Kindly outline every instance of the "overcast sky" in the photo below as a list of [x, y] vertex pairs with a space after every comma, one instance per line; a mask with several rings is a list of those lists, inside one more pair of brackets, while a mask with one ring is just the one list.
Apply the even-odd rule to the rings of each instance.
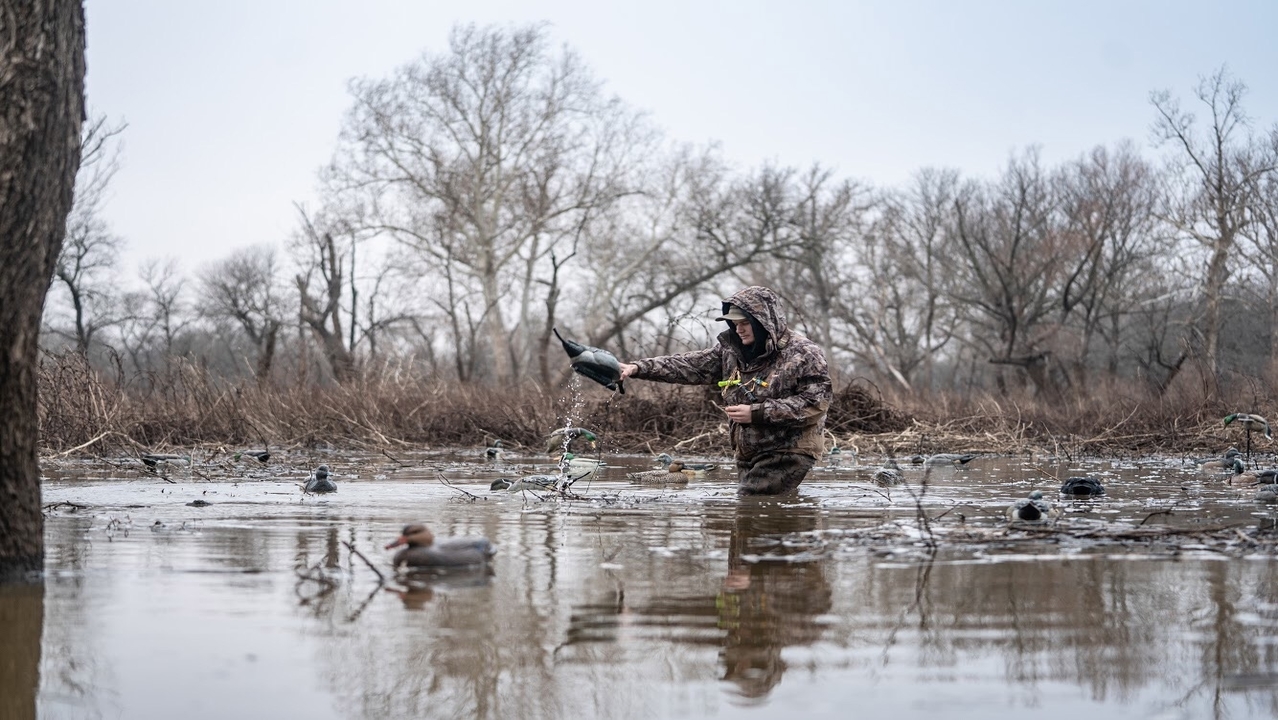
[[238, 246], [283, 242], [295, 225], [294, 201], [313, 203], [316, 171], [332, 154], [353, 77], [382, 77], [426, 51], [442, 51], [454, 23], [548, 23], [552, 42], [573, 47], [610, 91], [646, 113], [676, 141], [720, 143], [724, 155], [744, 169], [766, 161], [802, 166], [816, 161], [879, 186], [899, 184], [923, 166], [953, 167], [972, 175], [993, 175], [1015, 149], [1039, 144], [1048, 162], [1074, 157], [1093, 146], [1130, 138], [1149, 151], [1150, 90], [1169, 89], [1188, 101], [1197, 79], [1224, 64], [1250, 87], [1246, 108], [1262, 127], [1278, 121], [1278, 3], [1269, 0], [1193, 2], [1166, 0], [1009, 0], [712, 2], [418, 1], [242, 0], [196, 3], [167, 0], [87, 0], [88, 98], [91, 109], [127, 123], [121, 168], [107, 208], [108, 221], [129, 245], [123, 270], [130, 278], [143, 258], [174, 256], [190, 271]]

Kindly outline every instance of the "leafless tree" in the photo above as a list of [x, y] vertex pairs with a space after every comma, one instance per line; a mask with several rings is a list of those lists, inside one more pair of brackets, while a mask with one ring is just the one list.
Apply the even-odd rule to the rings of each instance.
[[205, 268], [200, 275], [200, 308], [203, 315], [215, 321], [226, 321], [238, 327], [249, 340], [255, 352], [254, 373], [259, 383], [268, 383], [274, 363], [280, 330], [283, 326], [285, 314], [279, 283], [279, 270], [274, 249], [266, 246], [256, 246], [234, 251], [228, 258], [214, 263]]
[[1212, 376], [1218, 373], [1222, 294], [1230, 275], [1238, 234], [1247, 223], [1249, 209], [1255, 201], [1256, 180], [1275, 169], [1275, 155], [1253, 138], [1243, 104], [1246, 86], [1222, 67], [1210, 76], [1201, 79], [1193, 94], [1210, 119], [1201, 130], [1194, 115], [1181, 107], [1179, 100], [1165, 90], [1150, 94], [1157, 116], [1154, 131], [1157, 142], [1170, 148], [1170, 188], [1160, 214], [1171, 225], [1206, 248], [1209, 254], [1203, 284], [1205, 315], [1203, 331], [1205, 361]]
[[120, 293], [113, 274], [123, 242], [120, 237], [112, 233], [102, 214], [110, 181], [119, 168], [119, 137], [125, 128], [123, 123], [111, 125], [105, 115], [98, 115], [83, 126], [82, 157], [76, 180], [75, 200], [67, 222], [65, 237], [55, 270], [56, 285], [65, 291], [70, 315], [69, 328], [57, 323], [49, 323], [52, 330], [74, 342], [79, 353], [87, 353], [96, 333], [120, 321], [118, 304]]
[[140, 266], [140, 276], [145, 286], [144, 290], [125, 293], [122, 298], [122, 308], [119, 326], [119, 344], [137, 371], [152, 371], [176, 354], [176, 344], [179, 334], [194, 321], [185, 299], [186, 279], [181, 273], [176, 259], [163, 260], [148, 260]]
[[[43, 519], [40, 502], [40, 471], [37, 461], [38, 436], [36, 371], [40, 320], [64, 237], [80, 158], [81, 125], [84, 114], [84, 17], [82, 5], [74, 0], [55, 0], [39, 3], [2, 0], [0, 4], [0, 133], [0, 348], [0, 407], [5, 408], [0, 427], [0, 582], [22, 580], [43, 570]], [[20, 693], [6, 693], [0, 704], [0, 716], [31, 716], [36, 710]]]
[[[334, 380], [339, 383], [346, 383], [354, 378], [356, 369], [354, 354], [343, 331], [342, 314], [343, 285], [349, 271], [347, 264], [354, 241], [348, 232], [348, 242], [340, 245], [334, 238], [335, 228], [318, 225], [303, 212], [303, 233], [298, 245], [302, 271], [295, 275], [294, 279], [299, 295], [299, 321], [308, 329], [319, 344], [327, 361]], [[312, 284], [317, 275], [320, 282], [319, 292], [312, 295]]]
[[[1265, 326], [1270, 329], [1268, 368], [1269, 372], [1278, 375], [1278, 171], [1270, 171], [1254, 178], [1253, 201], [1250, 207], [1250, 221], [1241, 228], [1241, 253], [1248, 265], [1259, 275], [1264, 304], [1268, 311]], [[1270, 131], [1270, 152], [1278, 153], [1278, 126]]]

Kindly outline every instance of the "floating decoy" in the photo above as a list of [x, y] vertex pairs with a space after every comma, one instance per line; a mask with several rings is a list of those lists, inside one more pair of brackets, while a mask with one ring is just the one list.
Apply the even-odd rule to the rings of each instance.
[[321, 464], [315, 471], [313, 476], [308, 480], [304, 488], [305, 493], [319, 494], [336, 492], [337, 488], [334, 481], [330, 477], [330, 472], [329, 467], [325, 464]]
[[560, 341], [569, 358], [574, 371], [612, 390], [625, 394], [621, 378], [620, 363], [612, 353], [602, 349], [585, 345], [563, 338], [555, 328], [551, 329]]
[[897, 486], [903, 484], [900, 468], [894, 458], [888, 457], [883, 466], [875, 471], [872, 477], [873, 482], [877, 485], [885, 487]]
[[489, 460], [500, 460], [503, 453], [503, 442], [499, 439], [495, 439], [490, 445], [485, 448], [485, 457]]
[[1278, 483], [1278, 469], [1267, 469], [1256, 471], [1247, 471], [1235, 474], [1228, 478], [1227, 481], [1230, 485], [1240, 486], [1261, 485], [1269, 485]]
[[634, 482], [643, 483], [685, 483], [695, 476], [695, 471], [684, 471], [681, 461], [671, 461], [666, 468], [646, 471], [627, 473], [626, 478]]
[[1006, 512], [1009, 522], [1021, 522], [1031, 524], [1042, 524], [1047, 522], [1053, 513], [1053, 509], [1050, 503], [1043, 498], [1043, 492], [1034, 489], [1025, 499], [1018, 500], [1008, 507]]
[[1105, 493], [1105, 490], [1100, 480], [1093, 477], [1070, 477], [1061, 486], [1060, 493], [1064, 495], [1081, 496], [1097, 496]]
[[920, 454], [916, 454], [911, 456], [908, 460], [911, 464], [919, 465], [920, 464], [924, 464], [928, 458], [925, 456]]
[[496, 552], [492, 543], [485, 537], [461, 537], [436, 539], [424, 524], [411, 524], [404, 527], [399, 538], [384, 547], [390, 549], [403, 545], [407, 546], [394, 555], [393, 564], [396, 569], [405, 566], [409, 569], [458, 568], [485, 565]]
[[[714, 463], [698, 463], [683, 461], [678, 461], [684, 471], [692, 471], [703, 475], [718, 469], [718, 464]], [[657, 463], [666, 468], [675, 461], [672, 456], [667, 453], [661, 453], [657, 458]]]
[[1234, 457], [1205, 460], [1198, 465], [1198, 471], [1205, 473], [1226, 473], [1234, 475], [1240, 474], [1247, 470], [1241, 456], [1234, 456]]
[[1273, 503], [1278, 502], [1278, 484], [1267, 484], [1258, 487], [1255, 495], [1254, 500], [1258, 502]]
[[1246, 432], [1246, 459], [1250, 462], [1251, 440], [1251, 434], [1254, 428], [1259, 428], [1266, 439], [1272, 440], [1273, 438], [1270, 426], [1265, 418], [1256, 414], [1246, 413], [1231, 413], [1224, 418], [1224, 426], [1228, 427], [1233, 421], [1242, 423]]
[[585, 428], [575, 427], [557, 428], [550, 434], [546, 442], [546, 453], [554, 454], [573, 450], [573, 445], [579, 440], [585, 443], [592, 450], [597, 448], [598, 438], [595, 433]]
[[490, 484], [490, 491], [503, 491], [516, 492], [524, 490], [543, 492], [554, 490], [564, 476], [543, 474], [526, 476], [518, 478], [498, 478]]
[[965, 465], [978, 456], [974, 454], [938, 453], [926, 458], [923, 463], [926, 466], [952, 466], [957, 467]]
[[828, 452], [826, 458], [828, 467], [836, 468], [841, 465], [842, 454], [840, 448], [835, 444]]
[[184, 455], [166, 454], [143, 454], [140, 458], [143, 463], [149, 467], [155, 467], [162, 462], [185, 461], [189, 462], [188, 457]]

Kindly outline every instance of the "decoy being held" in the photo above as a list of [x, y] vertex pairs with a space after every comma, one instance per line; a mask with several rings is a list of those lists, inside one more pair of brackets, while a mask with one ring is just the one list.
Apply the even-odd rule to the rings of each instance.
[[588, 429], [577, 427], [556, 428], [546, 440], [546, 453], [555, 454], [567, 451], [574, 451], [574, 447], [583, 444], [592, 450], [597, 448], [598, 438], [596, 434]]
[[626, 478], [634, 482], [643, 483], [685, 483], [696, 476], [696, 472], [691, 470], [685, 471], [681, 461], [672, 461], [663, 469], [627, 473]]
[[435, 539], [432, 533], [422, 524], [411, 524], [404, 527], [399, 538], [384, 547], [390, 549], [403, 545], [408, 545], [394, 555], [393, 564], [396, 569], [405, 566], [410, 570], [435, 568], [439, 569], [472, 567], [485, 565], [496, 551], [491, 542], [484, 537], [464, 537]]
[[553, 475], [532, 475], [519, 478], [498, 478], [490, 484], [490, 491], [501, 491], [516, 492], [527, 490], [538, 492], [546, 492], [554, 490], [563, 476]]
[[555, 328], [551, 329], [560, 341], [569, 358], [574, 371], [612, 390], [625, 394], [621, 378], [620, 363], [612, 353], [602, 349], [584, 345], [561, 337]]
[[329, 467], [325, 464], [321, 464], [315, 471], [313, 475], [307, 482], [304, 488], [304, 493], [309, 493], [318, 494], [336, 492], [337, 488], [334, 481], [330, 477], [330, 472]]
[[874, 484], [884, 487], [897, 486], [903, 484], [900, 468], [894, 458], [888, 457], [885, 462], [884, 465], [875, 471], [872, 477]]
[[1245, 455], [1248, 461], [1250, 460], [1251, 440], [1251, 435], [1253, 428], [1261, 430], [1264, 437], [1269, 440], [1274, 439], [1269, 424], [1265, 418], [1256, 414], [1244, 413], [1231, 413], [1224, 418], [1224, 426], [1228, 427], [1234, 421], [1242, 423], [1246, 432], [1246, 450]]
[[959, 467], [965, 465], [978, 456], [974, 454], [938, 453], [925, 458], [923, 465], [932, 467], [941, 466], [948, 466]]
[[1009, 522], [1015, 523], [1019, 522], [1031, 524], [1045, 524], [1053, 514], [1053, 509], [1050, 503], [1043, 498], [1043, 492], [1034, 489], [1025, 499], [1018, 500], [1008, 507], [1006, 512]]
[[1070, 477], [1061, 486], [1060, 493], [1064, 495], [1077, 496], [1096, 496], [1106, 493], [1101, 481], [1097, 478], [1091, 477]]
[[485, 448], [485, 457], [489, 460], [500, 460], [503, 453], [503, 442], [499, 439], [494, 439], [491, 444]]
[[[678, 461], [685, 472], [695, 472], [704, 475], [718, 469], [718, 464], [712, 463], [698, 463], [683, 461]], [[657, 458], [657, 463], [664, 467], [667, 467], [676, 461], [668, 453], [661, 453]]]

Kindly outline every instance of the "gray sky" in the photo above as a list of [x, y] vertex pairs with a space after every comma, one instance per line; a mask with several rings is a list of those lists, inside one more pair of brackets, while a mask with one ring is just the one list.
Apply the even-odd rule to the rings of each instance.
[[1168, 88], [1188, 102], [1197, 79], [1224, 64], [1251, 88], [1246, 108], [1263, 128], [1278, 122], [1278, 3], [1267, 0], [1192, 2], [1170, 0], [948, 1], [602, 2], [470, 0], [461, 2], [223, 0], [211, 3], [128, 0], [88, 0], [88, 99], [92, 109], [127, 122], [122, 160], [107, 209], [108, 220], [129, 245], [123, 270], [130, 276], [141, 259], [173, 255], [190, 271], [238, 246], [283, 242], [295, 225], [294, 201], [313, 202], [316, 171], [331, 155], [348, 99], [345, 82], [352, 77], [382, 77], [426, 51], [442, 51], [454, 23], [548, 23], [552, 41], [574, 47], [611, 92], [648, 114], [675, 141], [720, 143], [724, 155], [744, 169], [766, 161], [803, 166], [815, 161], [881, 186], [899, 184], [923, 166], [953, 167], [972, 175], [993, 175], [1013, 151], [1037, 143], [1049, 163], [1071, 158], [1094, 146], [1131, 138], [1149, 154], [1150, 90]]

